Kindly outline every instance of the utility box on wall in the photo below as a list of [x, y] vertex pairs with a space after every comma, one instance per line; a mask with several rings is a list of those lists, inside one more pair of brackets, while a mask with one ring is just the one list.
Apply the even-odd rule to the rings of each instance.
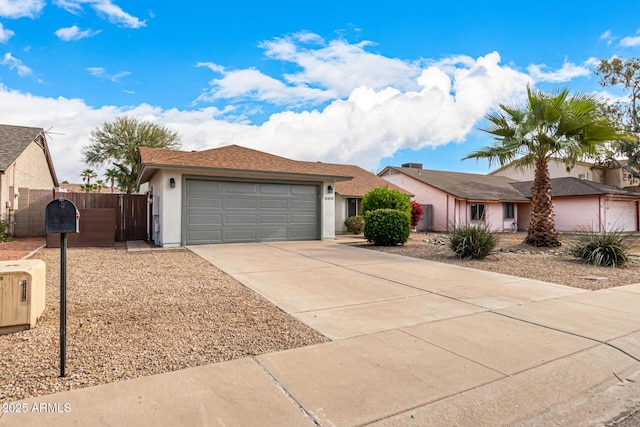
[[38, 319], [43, 313], [45, 305], [46, 264], [41, 260], [21, 260], [17, 261], [0, 261], [0, 334], [7, 334], [29, 329], [35, 326]]

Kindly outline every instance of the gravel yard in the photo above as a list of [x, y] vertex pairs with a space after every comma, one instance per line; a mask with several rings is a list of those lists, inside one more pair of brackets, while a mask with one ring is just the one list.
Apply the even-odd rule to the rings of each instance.
[[47, 266], [46, 308], [35, 329], [0, 336], [0, 403], [67, 390], [123, 380], [329, 341], [323, 336], [282, 311], [266, 300], [189, 251], [130, 253], [123, 249], [83, 249], [69, 248], [67, 254], [67, 351], [66, 378], [59, 378], [59, 249], [42, 249], [31, 257], [44, 260]]
[[526, 233], [510, 233], [500, 234], [500, 241], [498, 245], [504, 252], [497, 252], [482, 260], [462, 260], [455, 257], [447, 245], [448, 239], [446, 235], [435, 233], [412, 233], [409, 240], [404, 246], [388, 247], [376, 247], [364, 243], [359, 246], [374, 250], [495, 272], [592, 290], [621, 286], [640, 282], [640, 236], [629, 237], [632, 247], [631, 252], [636, 255], [634, 260], [621, 268], [608, 268], [584, 264], [577, 258], [567, 253], [575, 240], [575, 236], [561, 235], [563, 245], [559, 248], [536, 248], [523, 243]]

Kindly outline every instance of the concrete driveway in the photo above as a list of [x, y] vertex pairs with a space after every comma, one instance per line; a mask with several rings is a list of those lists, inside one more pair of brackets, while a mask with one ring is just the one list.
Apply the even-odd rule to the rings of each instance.
[[0, 417], [0, 426], [20, 419], [20, 425], [82, 424], [96, 419], [106, 425], [310, 425], [333, 426], [379, 425], [392, 426], [598, 425], [640, 406], [640, 284], [593, 292], [553, 284], [376, 252], [335, 243], [317, 241], [199, 246], [188, 248], [262, 295], [282, 309], [334, 340], [328, 343], [58, 394], [26, 402], [75, 402], [71, 413], [41, 416], [9, 414]]

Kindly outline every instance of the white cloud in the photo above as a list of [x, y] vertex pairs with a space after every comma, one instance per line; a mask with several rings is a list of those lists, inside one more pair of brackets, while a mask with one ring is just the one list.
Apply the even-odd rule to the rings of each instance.
[[588, 76], [592, 75], [592, 71], [587, 66], [577, 65], [566, 61], [560, 69], [552, 71], [545, 71], [549, 68], [544, 64], [532, 64], [527, 67], [527, 70], [533, 79], [537, 82], [546, 82], [557, 83], [570, 81], [574, 78]]
[[109, 22], [128, 28], [140, 28], [146, 26], [146, 22], [126, 12], [121, 8], [110, 0], [54, 0], [54, 4], [59, 7], [64, 9], [69, 12], [75, 14], [79, 14], [82, 10], [84, 4], [87, 4], [99, 14], [105, 16]]
[[4, 55], [1, 64], [7, 66], [13, 70], [17, 70], [18, 74], [23, 77], [27, 76], [32, 74], [32, 70], [28, 67], [23, 64], [20, 60], [12, 56], [13, 55], [9, 52]]
[[16, 19], [17, 18], [25, 17], [34, 18], [41, 12], [45, 5], [44, 0], [0, 0], [0, 17]]
[[85, 69], [92, 75], [96, 77], [101, 78], [107, 79], [113, 82], [118, 82], [121, 78], [126, 76], [131, 75], [131, 72], [125, 71], [114, 74], [113, 75], [109, 73], [102, 67], [89, 67]]
[[610, 29], [608, 30], [607, 30], [601, 35], [599, 39], [605, 41], [606, 41], [607, 45], [611, 45], [611, 44], [614, 39], [614, 37], [613, 37]]
[[[133, 107], [104, 106], [96, 109], [77, 99], [38, 97], [0, 87], [0, 115], [4, 122], [52, 129], [66, 135], [52, 135], [50, 147], [59, 178], [77, 181], [84, 166], [81, 160], [81, 148], [87, 144], [90, 132], [102, 123], [123, 114], [128, 114], [174, 127], [182, 136], [185, 150], [199, 150], [231, 144], [237, 144], [296, 159], [357, 164], [368, 170], [378, 168], [380, 160], [404, 148], [417, 149], [464, 141], [480, 120], [499, 103], [511, 103], [525, 96], [526, 85], [532, 83], [531, 76], [500, 64], [500, 56], [495, 52], [479, 58], [447, 61], [446, 68], [433, 62], [429, 67], [419, 69], [411, 85], [416, 89], [405, 89], [406, 84], [401, 76], [399, 85], [389, 84], [381, 88], [363, 85], [353, 88], [345, 98], [333, 98], [324, 108], [300, 112], [284, 111], [273, 115], [260, 125], [244, 122], [230, 122], [228, 118], [234, 107], [222, 111], [213, 107], [190, 111], [175, 109], [165, 110], [145, 104]], [[283, 82], [274, 79], [260, 83], [260, 88], [270, 87], [274, 97], [282, 88]], [[95, 76], [104, 77], [109, 75], [105, 69], [96, 67], [90, 70]], [[259, 71], [255, 71], [254, 78], [262, 78]], [[249, 83], [243, 82], [252, 91]]]
[[640, 36], [629, 36], [622, 38], [619, 44], [620, 46], [627, 47], [633, 47], [640, 46]]
[[2, 23], [0, 23], [0, 43], [6, 43], [15, 33], [9, 29], [5, 29]]
[[422, 68], [417, 64], [368, 52], [364, 49], [373, 43], [365, 41], [355, 44], [350, 44], [344, 40], [334, 40], [327, 43], [319, 36], [313, 33], [306, 32], [259, 43], [267, 56], [275, 60], [289, 62], [302, 71], [286, 74], [279, 79], [267, 75], [253, 68], [230, 71], [210, 62], [200, 62], [200, 66], [214, 65], [212, 71], [223, 74], [222, 78], [214, 79], [210, 82], [211, 87], [201, 95], [200, 100], [208, 100], [240, 98], [273, 103], [279, 105], [290, 103], [306, 105], [323, 103], [330, 99], [347, 97], [356, 87], [367, 86], [377, 90], [392, 86], [401, 90], [417, 90], [416, 79], [420, 74]]
[[212, 62], [198, 62], [195, 67], [203, 68], [201, 67], [207, 68], [214, 72], [219, 73], [224, 73], [225, 69], [221, 66]]
[[81, 39], [86, 38], [92, 37], [100, 33], [100, 30], [96, 31], [93, 31], [89, 29], [85, 30], [81, 30], [78, 26], [74, 25], [70, 27], [61, 28], [55, 31], [55, 35], [62, 41], [76, 41]]

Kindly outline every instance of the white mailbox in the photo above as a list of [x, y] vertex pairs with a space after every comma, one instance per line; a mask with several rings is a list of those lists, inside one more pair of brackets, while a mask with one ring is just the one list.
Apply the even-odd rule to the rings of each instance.
[[6, 334], [24, 330], [34, 327], [38, 319], [43, 313], [45, 305], [46, 264], [41, 260], [20, 260], [18, 261], [0, 261], [0, 334]]

